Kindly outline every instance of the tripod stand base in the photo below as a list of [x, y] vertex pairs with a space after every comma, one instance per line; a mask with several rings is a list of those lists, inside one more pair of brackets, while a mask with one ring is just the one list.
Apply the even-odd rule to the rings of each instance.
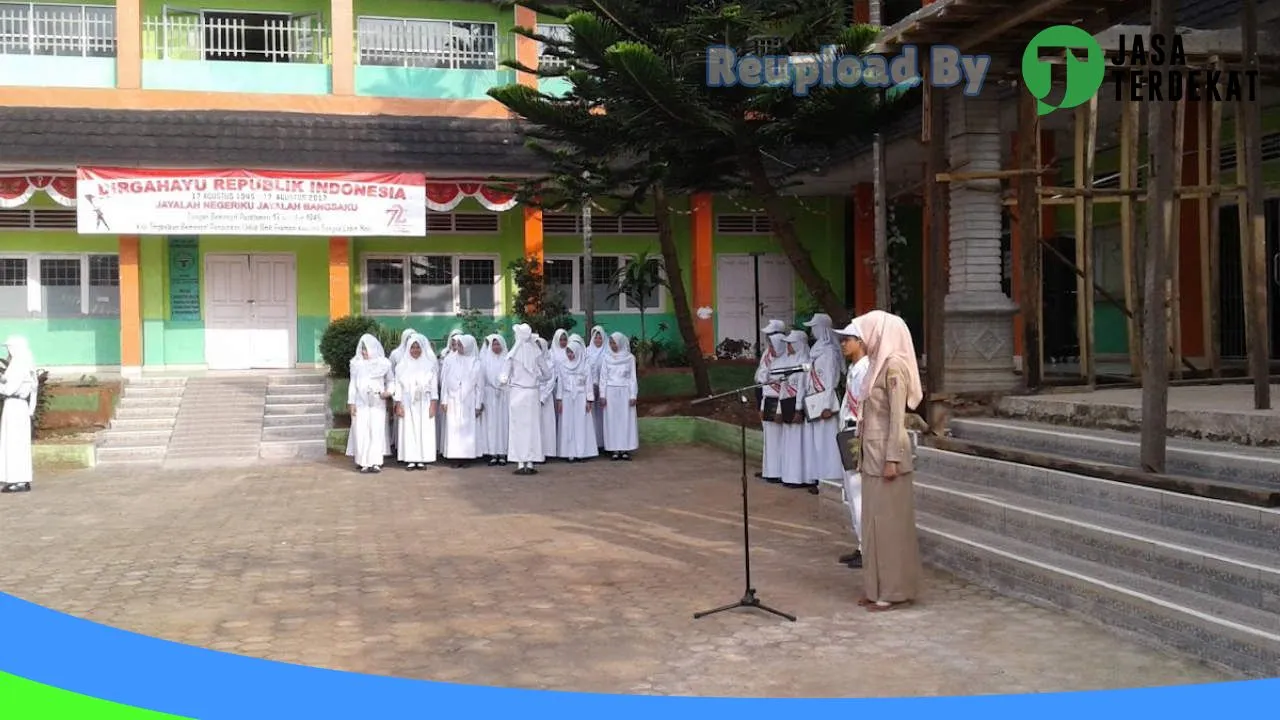
[[722, 612], [738, 608], [754, 608], [783, 618], [792, 622], [796, 621], [796, 617], [765, 605], [758, 599], [754, 588], [748, 588], [741, 600], [734, 603], [694, 614], [692, 618], [697, 619]]

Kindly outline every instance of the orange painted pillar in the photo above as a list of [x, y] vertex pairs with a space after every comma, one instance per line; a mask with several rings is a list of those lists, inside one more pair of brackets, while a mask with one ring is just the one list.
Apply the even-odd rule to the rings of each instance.
[[[514, 35], [515, 41], [515, 58], [521, 65], [536, 70], [538, 66], [538, 42], [520, 35]], [[537, 13], [525, 7], [515, 6], [515, 25], [535, 30], [537, 25]], [[538, 83], [538, 77], [529, 73], [517, 72], [517, 80], [519, 84], [537, 88]]]
[[869, 0], [855, 0], [854, 7], [854, 22], [857, 24], [866, 24], [870, 23], [870, 4]]
[[692, 244], [693, 248], [692, 279], [695, 328], [702, 354], [708, 357], [715, 355], [715, 320], [714, 315], [705, 319], [697, 315], [698, 308], [714, 308], [713, 196], [709, 194], [701, 193], [692, 196], [691, 203]]
[[140, 238], [136, 236], [119, 236], [118, 244], [120, 330], [121, 338], [121, 371], [128, 369], [140, 370], [142, 363], [141, 293], [140, 256]]
[[351, 292], [350, 239], [341, 237], [335, 237], [329, 239], [329, 293], [330, 319], [332, 320], [351, 315]]
[[876, 309], [876, 281], [873, 263], [875, 255], [875, 205], [874, 186], [870, 183], [858, 183], [854, 190], [854, 217], [852, 247], [852, 261], [854, 265], [854, 284], [855, 314], [860, 315]]
[[331, 48], [331, 77], [332, 95], [351, 96], [355, 95], [355, 74], [356, 64], [354, 0], [330, 0]]
[[528, 258], [536, 260], [539, 265], [544, 264], [544, 242], [543, 213], [540, 208], [526, 205], [523, 209], [523, 231], [524, 255]]
[[[1201, 287], [1200, 224], [1200, 204], [1198, 199], [1182, 200], [1179, 211], [1178, 272], [1179, 316], [1181, 327], [1181, 349], [1184, 357], [1203, 357], [1208, 352], [1204, 345], [1204, 318], [1201, 295], [1209, 290]], [[1185, 186], [1200, 185], [1199, 155], [1195, 150], [1199, 145], [1200, 104], [1206, 100], [1195, 101], [1187, 100], [1185, 106], [1184, 137], [1184, 151], [1181, 182]]]
[[115, 25], [117, 47], [116, 66], [116, 88], [121, 89], [141, 89], [142, 59], [142, 0], [116, 0]]

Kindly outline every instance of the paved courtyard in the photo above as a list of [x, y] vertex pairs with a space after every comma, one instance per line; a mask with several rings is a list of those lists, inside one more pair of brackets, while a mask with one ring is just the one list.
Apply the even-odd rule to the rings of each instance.
[[343, 670], [480, 684], [603, 692], [759, 696], [891, 696], [1055, 691], [1213, 681], [1226, 678], [1202, 666], [1131, 643], [1081, 621], [992, 594], [930, 571], [923, 603], [906, 611], [872, 614], [858, 608], [859, 574], [834, 562], [846, 548], [844, 529], [820, 514], [817, 496], [752, 482], [754, 580], [764, 602], [800, 616], [795, 624], [748, 610], [692, 620], [692, 612], [737, 600], [742, 588], [737, 458], [697, 447], [645, 448], [632, 463], [549, 464], [531, 478], [484, 467], [359, 475], [337, 458], [323, 463], [175, 472], [115, 469], [41, 474], [33, 493], [0, 497], [0, 533], [9, 552], [0, 568], [0, 591], [111, 626], [223, 651]]

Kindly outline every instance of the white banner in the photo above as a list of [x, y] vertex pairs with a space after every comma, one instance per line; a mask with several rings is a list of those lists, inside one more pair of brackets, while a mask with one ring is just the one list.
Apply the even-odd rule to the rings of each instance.
[[82, 167], [77, 170], [77, 222], [79, 234], [144, 235], [273, 235], [339, 237], [360, 236], [426, 236], [426, 181], [423, 173], [362, 173], [225, 170], [164, 170]]

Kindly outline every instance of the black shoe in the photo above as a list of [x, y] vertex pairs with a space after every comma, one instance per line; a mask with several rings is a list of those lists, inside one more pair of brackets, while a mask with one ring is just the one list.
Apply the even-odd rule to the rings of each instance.
[[500, 463], [497, 457], [491, 457], [488, 461], [488, 466], [496, 466]]
[[620, 455], [621, 460], [626, 461], [631, 461], [632, 459], [630, 453], [625, 452]]
[[500, 459], [499, 458], [498, 465], [505, 467], [508, 463], [508, 460], [504, 457]]
[[464, 462], [454, 462], [451, 467], [454, 469], [461, 469], [465, 468], [469, 465]]
[[531, 475], [535, 475], [540, 473], [535, 467], [529, 467], [525, 469], [527, 470], [526, 474]]
[[374, 466], [371, 468], [371, 472], [375, 474], [380, 473], [382, 470], [381, 466]]
[[19, 483], [11, 483], [6, 485], [2, 488], [0, 488], [0, 492], [7, 493], [15, 493], [28, 492], [31, 490], [31, 486], [29, 482], [23, 482]]
[[771, 484], [782, 484], [781, 478], [764, 478], [765, 481]]
[[[371, 472], [371, 469], [368, 467], [359, 467], [359, 472], [363, 474], [367, 474]], [[6, 488], [6, 492], [8, 491]]]
[[861, 556], [861, 551], [854, 551], [854, 552], [841, 555], [838, 559], [838, 563], [843, 564], [847, 564], [856, 560], [860, 560]]
[[810, 485], [808, 490], [810, 494], [816, 495], [820, 494], [820, 490], [819, 485], [815, 484]]
[[845, 563], [848, 568], [853, 569], [859, 569], [863, 568], [863, 559], [860, 553], [856, 558], [846, 563]]

